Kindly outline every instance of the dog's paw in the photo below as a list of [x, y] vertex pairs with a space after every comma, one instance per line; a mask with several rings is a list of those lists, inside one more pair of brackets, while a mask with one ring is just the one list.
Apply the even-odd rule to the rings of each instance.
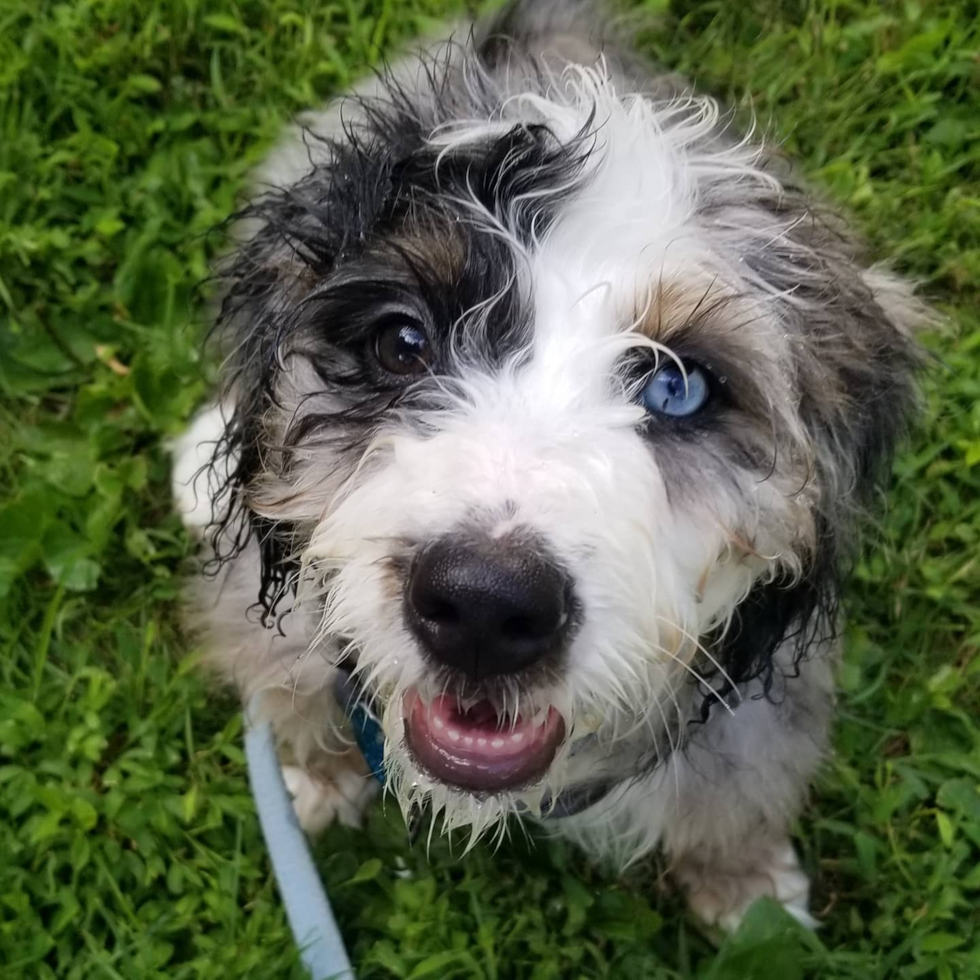
[[282, 770], [284, 782], [292, 798], [294, 810], [300, 825], [307, 834], [315, 835], [334, 822], [353, 827], [359, 827], [366, 807], [377, 791], [378, 784], [363, 768], [346, 765], [332, 766], [329, 774], [313, 771], [290, 765], [283, 765]]
[[708, 927], [727, 933], [735, 932], [749, 908], [758, 898], [769, 897], [775, 899], [798, 921], [808, 928], [816, 928], [818, 922], [808, 913], [809, 880], [801, 866], [793, 845], [786, 843], [762, 854], [757, 862], [740, 866], [737, 870], [712, 867], [698, 860], [681, 860], [675, 870], [675, 876], [686, 890], [689, 906], [696, 916]]

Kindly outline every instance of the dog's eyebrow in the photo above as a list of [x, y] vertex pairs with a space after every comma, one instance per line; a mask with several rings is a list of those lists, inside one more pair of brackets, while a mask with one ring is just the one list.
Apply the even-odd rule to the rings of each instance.
[[709, 370], [723, 389], [727, 403], [762, 424], [771, 425], [772, 367], [776, 353], [773, 349], [771, 331], [755, 328], [771, 315], [766, 301], [735, 292], [715, 279], [703, 277], [663, 280], [645, 298], [637, 300], [632, 329], [664, 346], [683, 360], [696, 362]]
[[455, 283], [465, 266], [466, 258], [466, 243], [457, 229], [441, 226], [433, 220], [422, 223], [417, 227], [402, 231], [385, 239], [382, 248], [397, 256], [421, 279], [430, 279], [448, 284]]
[[692, 330], [701, 330], [725, 316], [726, 308], [731, 308], [736, 298], [731, 292], [723, 287], [714, 279], [699, 278], [688, 280], [674, 279], [660, 282], [645, 296], [637, 300], [633, 317], [633, 328], [651, 339], [665, 344]]

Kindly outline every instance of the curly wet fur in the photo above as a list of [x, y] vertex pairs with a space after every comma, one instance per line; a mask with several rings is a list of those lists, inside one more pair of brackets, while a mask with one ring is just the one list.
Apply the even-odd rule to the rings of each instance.
[[[245, 694], [287, 691], [297, 709], [279, 733], [303, 757], [344, 748], [343, 722], [330, 702], [333, 665], [346, 659], [385, 703], [387, 789], [404, 808], [427, 803], [474, 839], [513, 812], [531, 813], [581, 779], [606, 778], [615, 792], [562, 828], [594, 850], [627, 861], [663, 841], [692, 887], [703, 859], [740, 881], [787, 881], [785, 835], [826, 745], [840, 582], [853, 552], [857, 522], [875, 496], [914, 406], [912, 330], [927, 314], [900, 279], [862, 263], [858, 244], [754, 134], [736, 135], [712, 101], [640, 69], [638, 57], [603, 41], [588, 3], [513, 3], [493, 24], [411, 56], [293, 134], [262, 168], [262, 190], [237, 219], [237, 246], [220, 271], [225, 293], [216, 327], [225, 353], [223, 398], [183, 440], [174, 484], [188, 523], [203, 529], [210, 551], [194, 602], [217, 668]], [[545, 540], [575, 579], [582, 621], [561, 668], [507, 678], [476, 691], [423, 658], [398, 612], [407, 567], [426, 541], [444, 534], [504, 534], [524, 527]], [[402, 742], [402, 697], [409, 690], [491, 698], [505, 715], [559, 709], [569, 736], [540, 784], [485, 799], [441, 784], [418, 769]], [[645, 378], [664, 359], [701, 364], [712, 378], [713, 400], [692, 420], [650, 416], [637, 402]], [[426, 327], [436, 354], [428, 374], [407, 380], [387, 375], [373, 356], [374, 336], [390, 318], [408, 315]]]

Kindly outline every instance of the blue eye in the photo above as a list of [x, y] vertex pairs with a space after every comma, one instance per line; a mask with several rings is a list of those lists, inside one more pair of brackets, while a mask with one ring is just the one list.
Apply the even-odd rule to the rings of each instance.
[[686, 377], [677, 364], [671, 361], [661, 365], [647, 380], [641, 394], [643, 405], [651, 413], [673, 417], [686, 417], [695, 414], [707, 403], [710, 393], [709, 382], [705, 371], [694, 363], [685, 364]]

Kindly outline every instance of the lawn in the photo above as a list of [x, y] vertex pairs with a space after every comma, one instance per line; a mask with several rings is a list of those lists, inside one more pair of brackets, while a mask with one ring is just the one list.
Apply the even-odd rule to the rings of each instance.
[[[247, 786], [236, 705], [206, 693], [176, 616], [181, 570], [190, 546], [169, 509], [166, 444], [208, 390], [209, 366], [200, 360], [208, 262], [221, 240], [208, 232], [233, 210], [248, 170], [292, 113], [345, 87], [385, 50], [459, 8], [443, 0], [96, 0], [1, 0], [0, 19], [0, 977], [32, 980], [286, 978], [303, 976], [274, 887]], [[640, 36], [648, 51], [759, 118], [801, 159], [821, 193], [857, 217], [874, 253], [917, 279], [948, 321], [925, 342], [936, 355], [924, 383], [925, 416], [897, 465], [886, 517], [872, 529], [848, 594], [850, 615], [836, 746], [798, 830], [823, 926], [815, 938], [796, 930], [777, 909], [758, 905], [739, 933], [717, 952], [697, 933], [652, 861], [618, 881], [552, 840], [478, 850], [457, 864], [444, 844], [410, 848], [397, 813], [374, 810], [365, 832], [331, 831], [316, 852], [362, 977], [775, 980], [980, 977], [980, 176], [980, 6], [951, 0], [681, 0]]]

